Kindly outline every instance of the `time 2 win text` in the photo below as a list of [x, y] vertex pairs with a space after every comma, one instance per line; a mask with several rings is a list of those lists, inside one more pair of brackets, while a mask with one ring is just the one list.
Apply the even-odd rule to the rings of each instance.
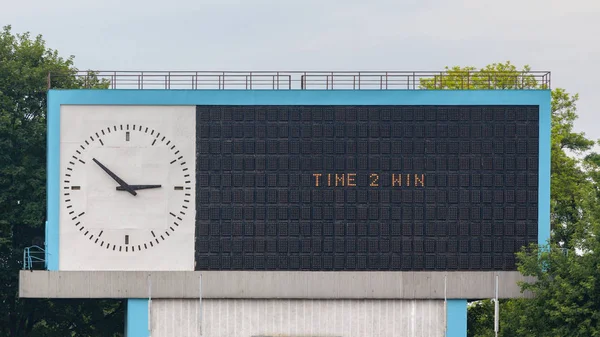
[[[317, 187], [356, 187], [359, 178], [356, 173], [313, 173], [313, 184]], [[396, 174], [390, 174], [391, 184], [387, 184], [393, 187], [425, 187], [425, 174], [402, 174], [398, 173]], [[382, 175], [378, 173], [365, 174], [368, 181], [368, 186], [373, 187], [380, 187]]]

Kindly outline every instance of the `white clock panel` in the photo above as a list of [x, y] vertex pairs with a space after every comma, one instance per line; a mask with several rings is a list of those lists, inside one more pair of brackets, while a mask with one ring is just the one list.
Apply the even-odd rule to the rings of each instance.
[[196, 137], [195, 106], [112, 106], [108, 105], [80, 106], [61, 106], [61, 180], [59, 269], [67, 270], [194, 270], [195, 206], [195, 147]]

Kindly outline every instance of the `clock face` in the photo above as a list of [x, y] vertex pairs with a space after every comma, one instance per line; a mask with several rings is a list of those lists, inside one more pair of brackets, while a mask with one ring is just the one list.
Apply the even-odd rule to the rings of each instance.
[[60, 171], [59, 234], [59, 270], [193, 270], [195, 234], [196, 111], [195, 106], [73, 105], [60, 106]]
[[189, 208], [192, 187], [190, 178], [191, 174], [187, 160], [175, 143], [159, 130], [140, 124], [111, 124], [99, 129], [81, 142], [76, 150], [67, 159], [66, 171], [64, 175], [64, 206], [72, 225], [89, 241], [105, 249], [123, 253], [152, 249], [177, 234], [177, 230], [184, 218], [193, 212]]

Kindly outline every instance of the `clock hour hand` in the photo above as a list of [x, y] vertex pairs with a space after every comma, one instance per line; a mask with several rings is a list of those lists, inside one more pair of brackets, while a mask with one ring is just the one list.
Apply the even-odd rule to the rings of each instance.
[[[160, 185], [129, 185], [130, 188], [134, 190], [149, 189], [155, 188], [159, 188], [162, 186]], [[117, 185], [116, 190], [122, 191], [126, 191], [127, 189], [122, 186], [118, 186]]]
[[120, 178], [114, 173], [93, 157], [93, 161], [98, 165], [110, 176], [116, 181], [127, 191], [131, 194], [135, 196], [138, 194], [124, 181]]

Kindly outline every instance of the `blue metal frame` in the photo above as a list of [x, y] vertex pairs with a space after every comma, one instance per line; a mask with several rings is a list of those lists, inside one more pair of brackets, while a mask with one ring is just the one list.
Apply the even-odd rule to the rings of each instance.
[[149, 299], [139, 299], [128, 299], [127, 302], [125, 337], [149, 337], [149, 328], [148, 324], [149, 320], [149, 309], [148, 311]]
[[467, 337], [467, 299], [455, 299], [453, 300], [447, 300], [447, 316], [446, 337]]
[[[411, 90], [360, 91], [348, 90], [293, 90], [289, 91], [251, 90], [124, 90], [50, 90], [48, 94], [48, 188], [47, 258], [49, 270], [59, 270], [59, 204], [60, 192], [59, 187], [60, 161], [60, 105], [246, 105], [538, 105], [540, 110], [539, 123], [539, 201], [538, 244], [546, 244], [550, 237], [550, 198], [551, 94], [550, 90], [442, 90], [438, 91], [432, 90], [415, 91]], [[449, 307], [449, 317], [458, 317], [466, 322], [466, 306], [456, 304]]]

